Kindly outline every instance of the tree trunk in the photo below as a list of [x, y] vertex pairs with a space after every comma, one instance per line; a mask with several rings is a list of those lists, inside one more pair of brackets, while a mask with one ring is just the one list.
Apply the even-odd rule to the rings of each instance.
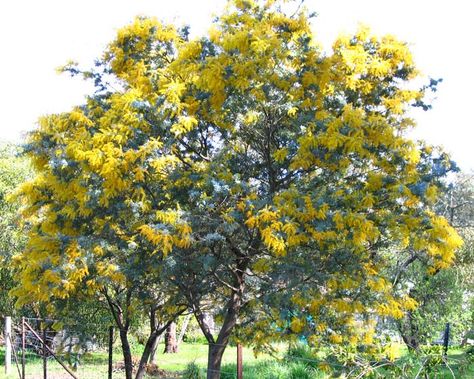
[[[142, 379], [146, 373], [147, 363], [150, 359], [150, 363], [154, 363], [154, 357], [157, 345], [164, 331], [169, 329], [174, 324], [175, 336], [176, 338], [176, 324], [174, 321], [170, 321], [163, 325], [157, 325], [155, 321], [150, 325], [154, 326], [147, 340], [144, 350], [142, 354], [137, 372], [135, 379]], [[177, 313], [173, 319], [174, 320], [181, 313]]]
[[177, 343], [176, 332], [176, 323], [174, 322], [170, 324], [166, 330], [165, 339], [165, 347], [164, 352], [165, 354], [170, 353], [177, 353], [178, 349]]
[[133, 369], [132, 357], [129, 343], [128, 338], [128, 330], [126, 329], [120, 329], [120, 336], [124, 361], [124, 366], [126, 379], [132, 379]]
[[240, 280], [241, 276], [237, 275], [240, 285], [240, 289], [238, 292], [234, 292], [228, 303], [226, 312], [222, 326], [219, 332], [217, 340], [215, 342], [209, 342], [208, 359], [208, 366], [207, 379], [220, 379], [222, 358], [224, 352], [228, 344], [231, 335], [237, 323], [237, 319], [241, 308], [244, 285], [243, 280]]
[[[150, 311], [150, 330], [152, 334], [158, 327], [156, 317], [156, 310], [153, 306]], [[155, 364], [156, 356], [156, 352], [159, 341], [159, 338], [155, 338], [153, 341], [153, 345], [152, 345], [150, 354], [149, 363], [151, 364]]]
[[142, 379], [146, 373], [147, 363], [153, 352], [153, 349], [156, 349], [156, 345], [158, 340], [158, 332], [159, 331], [155, 330], [150, 335], [147, 341], [143, 352], [140, 361], [135, 378], [136, 379]]
[[401, 334], [403, 340], [407, 347], [409, 351], [414, 351], [418, 350], [419, 346], [419, 343], [416, 337], [415, 336], [407, 335], [404, 333]]
[[221, 367], [223, 354], [225, 350], [226, 346], [225, 345], [209, 344], [208, 355], [207, 379], [221, 379]]
[[209, 346], [208, 354], [207, 379], [220, 379], [221, 375], [221, 366], [223, 354], [229, 342], [230, 337], [234, 329], [237, 324], [237, 320], [243, 303], [243, 297], [245, 289], [245, 282], [244, 275], [249, 263], [249, 258], [236, 249], [236, 267], [234, 273], [234, 286], [230, 297], [226, 306], [226, 310], [224, 320], [219, 332], [216, 341], [209, 326], [209, 320], [206, 320], [206, 316], [202, 311], [198, 303], [193, 305], [193, 309], [196, 319], [208, 342]]
[[400, 334], [409, 351], [417, 351], [420, 345], [420, 340], [417, 328], [413, 320], [413, 315], [411, 311], [408, 311], [402, 319], [397, 322], [397, 326]]
[[177, 342], [178, 348], [179, 346], [179, 345], [182, 341], [186, 332], [188, 326], [192, 316], [192, 314], [189, 314], [185, 316], [182, 327], [179, 334]]
[[159, 337], [155, 339], [152, 347], [151, 350], [149, 358], [149, 364], [156, 364], [156, 355], [157, 349], [160, 339], [160, 337]]

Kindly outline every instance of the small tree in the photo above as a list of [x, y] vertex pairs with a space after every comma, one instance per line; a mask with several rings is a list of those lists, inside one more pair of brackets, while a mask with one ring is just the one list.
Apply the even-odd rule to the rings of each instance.
[[[98, 145], [108, 150], [112, 155], [118, 152], [94, 125], [129, 116], [117, 94], [95, 94], [82, 110], [78, 108], [69, 113], [45, 117], [40, 120], [40, 127], [30, 135], [30, 142], [25, 148], [37, 172], [36, 177], [19, 188], [18, 197], [25, 202], [22, 215], [31, 225], [25, 250], [14, 260], [20, 272], [20, 283], [12, 293], [18, 297], [18, 305], [37, 303], [49, 303], [48, 311], [51, 315], [63, 302], [57, 301], [68, 297], [85, 295], [99, 299], [107, 305], [119, 332], [124, 358], [127, 379], [132, 378], [132, 359], [128, 336], [134, 320], [146, 313], [158, 320], [150, 333], [136, 377], [142, 378], [154, 341], [178, 315], [185, 311], [186, 307], [180, 300], [180, 295], [169, 286], [166, 277], [168, 261], [166, 255], [172, 245], [163, 232], [163, 249], [158, 255], [156, 245], [143, 237], [142, 227], [148, 227], [147, 218], [168, 217], [166, 211], [160, 216], [141, 195], [150, 190], [147, 183], [134, 184], [136, 172], [129, 173], [125, 165], [123, 174], [111, 167], [119, 162], [112, 158], [105, 158]], [[148, 163], [148, 154], [155, 154], [156, 141], [146, 141], [147, 147], [132, 148], [122, 159], [136, 159]], [[187, 244], [185, 226], [177, 220], [170, 220], [183, 235], [177, 244]], [[82, 154], [76, 144], [82, 140], [92, 149], [79, 160], [77, 154]], [[113, 108], [106, 107], [96, 113], [100, 104], [118, 101]], [[88, 118], [83, 114], [88, 108], [91, 112]], [[109, 136], [115, 140], [116, 134]], [[158, 199], [149, 197], [158, 203]]]

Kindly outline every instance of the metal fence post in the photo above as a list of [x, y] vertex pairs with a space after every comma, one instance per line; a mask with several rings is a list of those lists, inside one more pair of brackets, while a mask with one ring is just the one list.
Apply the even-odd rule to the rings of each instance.
[[25, 319], [23, 316], [22, 319], [22, 362], [22, 379], [24, 379], [26, 378], [25, 367], [25, 359], [26, 339], [25, 323]]
[[44, 379], [47, 379], [47, 353], [46, 342], [47, 344], [46, 337], [46, 328], [44, 325], [43, 330], [43, 352], [43, 375]]
[[242, 350], [242, 346], [239, 342], [239, 344], [237, 344], [237, 379], [242, 379], [243, 377], [243, 369]]
[[110, 326], [109, 329], [109, 334], [108, 353], [108, 379], [112, 379], [112, 375], [113, 357], [113, 328], [114, 330], [113, 326]]
[[445, 331], [444, 333], [443, 340], [444, 352], [444, 356], [446, 356], [448, 351], [450, 334], [450, 323], [446, 323]]
[[5, 318], [5, 328], [4, 332], [5, 344], [5, 374], [9, 374], [11, 370], [11, 353], [12, 349], [11, 342], [11, 317], [7, 316]]

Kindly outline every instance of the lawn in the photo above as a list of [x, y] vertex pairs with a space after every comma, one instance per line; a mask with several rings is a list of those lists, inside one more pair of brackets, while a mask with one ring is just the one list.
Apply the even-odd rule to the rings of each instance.
[[[194, 362], [201, 367], [205, 367], [207, 362], [207, 346], [202, 344], [181, 343], [178, 354], [163, 354], [164, 346], [160, 344], [156, 361], [160, 369], [172, 372], [178, 372], [184, 370], [188, 363]], [[106, 352], [96, 352], [86, 355], [81, 358], [81, 363], [77, 366], [76, 373], [79, 379], [101, 379], [107, 377], [107, 368], [108, 356]], [[29, 379], [38, 379], [42, 378], [43, 368], [42, 358], [29, 352], [26, 357], [26, 374]], [[71, 378], [58, 363], [52, 359], [48, 359], [48, 371], [50, 379], [63, 378]], [[14, 360], [12, 359], [12, 373], [8, 376], [4, 374], [4, 348], [0, 347], [0, 379], [17, 379], [18, 375]], [[230, 346], [225, 351], [223, 361], [224, 365], [236, 363], [236, 347]], [[257, 361], [251, 349], [243, 348], [243, 352], [244, 362], [251, 365]], [[122, 360], [120, 349], [115, 348], [113, 359], [115, 365]], [[136, 346], [133, 350], [133, 354], [138, 357], [141, 353], [140, 346]], [[118, 379], [124, 377], [123, 372], [116, 372], [113, 377]], [[224, 373], [224, 368], [228, 370], [228, 367], [223, 367], [223, 379], [225, 374], [232, 374], [236, 371]], [[267, 359], [269, 357], [259, 356], [259, 360]]]
[[[303, 356], [294, 355], [284, 360], [277, 360], [267, 355], [261, 355], [256, 358], [251, 349], [243, 348], [244, 379], [324, 379], [330, 377], [318, 369], [318, 364]], [[167, 371], [170, 375], [160, 378], [180, 378], [187, 365], [193, 362], [204, 374], [207, 358], [207, 346], [203, 344], [181, 343], [178, 354], [163, 354], [163, 345], [159, 346], [157, 361], [159, 368]], [[474, 364], [467, 366], [461, 363], [466, 361], [464, 351], [453, 349], [448, 356], [449, 368], [442, 364], [436, 366], [434, 371], [427, 377], [435, 379], [449, 378], [462, 379], [474, 379]], [[107, 377], [107, 352], [94, 352], [83, 357], [76, 370], [76, 374], [79, 379], [102, 379]], [[28, 379], [43, 379], [42, 358], [29, 352], [26, 358], [26, 371]], [[224, 354], [221, 379], [235, 378], [236, 347], [229, 347]], [[71, 378], [58, 363], [53, 360], [48, 360], [48, 379], [67, 379]], [[18, 375], [14, 361], [11, 375], [4, 375], [4, 350], [0, 347], [0, 379], [17, 379]], [[374, 373], [370, 376], [363, 376], [373, 378], [401, 378], [400, 374], [380, 368], [376, 370], [378, 376]], [[416, 362], [404, 378], [414, 378], [422, 365]], [[114, 364], [120, 363], [121, 359], [120, 349], [116, 348], [114, 352]], [[124, 372], [114, 372], [113, 379], [124, 379]], [[139, 356], [140, 350], [140, 345], [135, 345], [133, 351], [135, 356]], [[409, 356], [405, 353], [399, 361], [409, 360]]]

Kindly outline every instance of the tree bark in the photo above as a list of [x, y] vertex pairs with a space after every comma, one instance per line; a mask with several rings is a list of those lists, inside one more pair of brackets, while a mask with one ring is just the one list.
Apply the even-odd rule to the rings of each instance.
[[[150, 327], [151, 335], [158, 327], [156, 317], [156, 308], [152, 307], [150, 311]], [[149, 358], [149, 363], [151, 364], [155, 364], [156, 358], [156, 352], [159, 340], [159, 338], [155, 338], [153, 341]]]
[[232, 287], [225, 283], [221, 283], [231, 288], [232, 293], [227, 303], [224, 320], [216, 340], [214, 337], [204, 313], [200, 307], [199, 301], [195, 302], [192, 292], [188, 295], [188, 299], [192, 305], [194, 314], [199, 325], [209, 344], [208, 353], [207, 379], [219, 379], [221, 376], [221, 366], [223, 354], [229, 342], [230, 337], [237, 323], [238, 317], [242, 307], [245, 288], [245, 273], [250, 261], [249, 255], [243, 254], [229, 239], [230, 248], [235, 255], [235, 267], [232, 272], [234, 278]]
[[171, 324], [175, 324], [174, 320], [182, 313], [184, 312], [184, 309], [179, 312], [175, 314], [173, 318], [164, 325], [160, 325], [156, 323], [156, 320], [153, 316], [153, 320], [151, 323], [152, 328], [149, 336], [146, 343], [144, 351], [142, 354], [135, 379], [141, 379], [145, 376], [148, 361], [154, 359], [153, 355], [155, 354], [156, 349], [160, 336], [162, 336], [163, 332], [169, 328]]
[[166, 330], [165, 339], [165, 346], [164, 353], [166, 354], [173, 353], [177, 353], [178, 349], [176, 333], [176, 323], [172, 322], [168, 327]]
[[230, 338], [232, 332], [236, 324], [241, 302], [241, 294], [237, 293], [234, 293], [228, 304], [226, 315], [222, 326], [219, 332], [218, 339], [214, 342], [209, 342], [208, 355], [208, 366], [207, 379], [219, 379], [221, 370], [222, 357]]
[[226, 348], [226, 345], [209, 344], [208, 355], [207, 379], [221, 379], [221, 367], [223, 354]]
[[160, 339], [160, 337], [157, 337], [154, 341], [153, 345], [152, 346], [149, 358], [149, 364], [156, 364], [156, 355], [157, 349]]
[[397, 322], [398, 329], [401, 336], [409, 351], [417, 351], [420, 345], [420, 340], [417, 328], [413, 321], [413, 315], [411, 311], [408, 311], [402, 319]]
[[120, 336], [124, 361], [124, 366], [126, 379], [132, 379], [133, 371], [133, 365], [131, 352], [130, 345], [128, 339], [128, 330], [126, 329], [120, 329]]
[[217, 340], [214, 342], [209, 341], [208, 360], [208, 366], [207, 379], [220, 379], [222, 356], [228, 344], [231, 334], [237, 323], [238, 316], [241, 308], [244, 290], [244, 281], [243, 274], [244, 270], [239, 270], [236, 274], [236, 284], [238, 284], [236, 292], [234, 291], [227, 305], [227, 309], [223, 323], [223, 324], [219, 332]]
[[417, 337], [406, 335], [407, 334], [402, 334], [401, 336], [409, 351], [414, 351], [418, 350], [419, 344], [416, 338]]
[[113, 301], [108, 293], [106, 288], [104, 288], [103, 293], [105, 296], [111, 312], [118, 328], [120, 337], [122, 350], [124, 361], [124, 366], [126, 379], [132, 379], [133, 371], [133, 364], [130, 346], [128, 339], [128, 334], [130, 323], [130, 318], [127, 310], [124, 315], [123, 309], [129, 309], [133, 288], [128, 288], [125, 301], [125, 307], [121, 306], [118, 301]]
[[146, 373], [147, 363], [151, 354], [152, 354], [153, 350], [153, 348], [156, 348], [156, 343], [158, 339], [158, 331], [156, 330], [150, 334], [141, 357], [138, 369], [136, 374], [135, 379], [142, 379]]

